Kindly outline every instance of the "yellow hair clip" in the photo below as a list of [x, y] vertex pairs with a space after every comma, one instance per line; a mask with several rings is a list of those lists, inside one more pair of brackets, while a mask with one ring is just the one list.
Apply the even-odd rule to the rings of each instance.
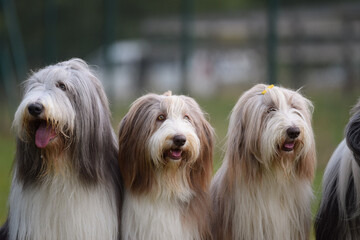
[[262, 92], [263, 96], [267, 91], [267, 89], [270, 89], [274, 87], [273, 83], [272, 85], [270, 85], [263, 91]]

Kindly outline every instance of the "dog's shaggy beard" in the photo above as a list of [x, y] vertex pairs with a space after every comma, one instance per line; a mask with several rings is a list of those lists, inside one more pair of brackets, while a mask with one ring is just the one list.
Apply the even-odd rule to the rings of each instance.
[[[187, 202], [191, 197], [193, 193], [189, 186], [190, 174], [189, 170], [193, 167], [192, 166], [199, 156], [200, 152], [200, 140], [197, 135], [194, 128], [188, 120], [184, 119], [184, 116], [180, 115], [176, 115], [176, 112], [183, 112], [180, 110], [168, 109], [169, 114], [167, 119], [161, 125], [152, 135], [149, 139], [148, 144], [148, 150], [150, 153], [150, 158], [156, 169], [156, 187], [152, 190], [152, 194], [157, 195], [156, 198], [161, 198], [159, 197], [170, 199], [174, 197], [178, 198], [183, 202]], [[174, 136], [180, 133], [186, 137], [186, 144], [180, 148], [174, 147], [173, 138]], [[169, 155], [173, 151], [181, 151], [181, 159], [177, 160], [173, 160]]]
[[[263, 123], [261, 123], [257, 133], [256, 133], [260, 142], [259, 150], [254, 152], [254, 154], [258, 162], [262, 165], [264, 169], [272, 169], [276, 168], [279, 170], [281, 169], [286, 176], [295, 175], [300, 173], [300, 166], [306, 157], [313, 157], [313, 133], [311, 128], [311, 124], [308, 120], [308, 116], [305, 115], [298, 110], [286, 104], [285, 109], [276, 110], [264, 115]], [[287, 135], [286, 130], [294, 126], [299, 128], [301, 134], [294, 140], [290, 139]], [[289, 151], [283, 149], [290, 145], [293, 149]], [[257, 152], [261, 154], [258, 157]]]
[[[171, 92], [162, 96], [153, 94], [149, 94], [140, 98], [134, 102], [131, 108], [120, 124], [119, 139], [119, 161], [127, 192], [125, 197], [123, 219], [123, 238], [128, 239], [204, 239], [210, 235], [209, 224], [209, 212], [208, 189], [212, 172], [212, 152], [213, 130], [205, 119], [201, 110], [193, 99], [183, 96], [171, 96]], [[176, 144], [176, 136], [182, 136], [186, 141]]]
[[[211, 189], [215, 212], [213, 224], [215, 238], [220, 239], [306, 239], [309, 233], [311, 216], [310, 207], [310, 202], [312, 198], [311, 183], [313, 177], [315, 165], [315, 156], [314, 139], [311, 127], [312, 104], [298, 93], [281, 88], [274, 87], [263, 95], [262, 92], [267, 86], [260, 84], [247, 91], [239, 100], [234, 108], [230, 118], [226, 153], [223, 165], [214, 178]], [[289, 136], [291, 129], [297, 129], [298, 135], [294, 138]], [[271, 223], [279, 222], [276, 226]]]
[[[75, 122], [75, 111], [66, 93], [56, 87], [56, 83], [51, 83], [55, 86], [46, 86], [45, 83], [34, 82], [34, 79], [29, 79], [25, 84], [25, 94], [23, 99], [15, 114], [15, 118], [13, 123], [13, 127], [16, 131], [18, 137], [17, 144], [18, 151], [17, 156], [26, 155], [32, 160], [32, 169], [29, 171], [27, 163], [19, 159], [19, 177], [28, 176], [28, 180], [40, 179], [46, 175], [52, 173], [63, 173], [65, 169], [72, 165], [68, 162], [64, 162], [71, 158], [69, 151], [74, 135], [73, 131]], [[51, 131], [53, 136], [48, 141], [45, 147], [39, 147], [35, 145], [40, 131]], [[30, 114], [28, 109], [30, 105], [35, 103], [39, 103], [44, 107], [44, 111], [40, 115], [35, 117]], [[28, 173], [35, 174], [31, 176]], [[43, 138], [47, 138], [45, 135]]]

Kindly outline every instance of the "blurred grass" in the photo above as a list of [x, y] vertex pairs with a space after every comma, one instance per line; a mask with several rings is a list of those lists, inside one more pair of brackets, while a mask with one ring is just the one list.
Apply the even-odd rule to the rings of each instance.
[[5, 220], [6, 215], [7, 213], [7, 200], [9, 192], [9, 188], [11, 180], [11, 175], [10, 170], [12, 165], [13, 159], [15, 152], [15, 142], [11, 136], [7, 134], [1, 134], [0, 137], [0, 226]]
[[[344, 94], [336, 90], [328, 91], [306, 92], [305, 95], [313, 102], [315, 109], [313, 117], [313, 126], [315, 135], [318, 161], [318, 166], [314, 182], [314, 190], [316, 197], [312, 207], [313, 214], [315, 215], [319, 202], [321, 190], [321, 181], [324, 169], [329, 158], [337, 145], [343, 137], [344, 128], [349, 118], [349, 112], [351, 108], [356, 102], [359, 93]], [[223, 147], [228, 125], [229, 115], [232, 108], [243, 91], [231, 91], [209, 99], [201, 98], [195, 98], [203, 109], [208, 115], [210, 122], [214, 128], [217, 136], [214, 160], [214, 173], [221, 164], [221, 160], [223, 155]], [[9, 192], [10, 180], [11, 180], [10, 171], [15, 150], [15, 138], [10, 132], [9, 127], [3, 126], [0, 130], [0, 225], [5, 221], [7, 212], [7, 200]], [[130, 100], [129, 102], [116, 105], [113, 109], [113, 123], [116, 133], [118, 130], [118, 124], [129, 108]]]

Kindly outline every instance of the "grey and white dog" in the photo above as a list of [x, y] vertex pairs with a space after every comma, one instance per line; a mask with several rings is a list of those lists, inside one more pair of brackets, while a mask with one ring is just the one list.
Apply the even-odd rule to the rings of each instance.
[[337, 239], [348, 240], [360, 239], [360, 150], [360, 100], [352, 110], [352, 116], [350, 119], [345, 131], [345, 139], [339, 145], [330, 159], [325, 171], [323, 179], [323, 186], [321, 203], [316, 219], [315, 223], [316, 239], [333, 240]]
[[118, 239], [119, 233], [119, 216], [122, 191], [122, 185], [119, 174], [117, 161], [118, 145], [110, 120], [110, 113], [107, 98], [101, 84], [84, 61], [80, 59], [73, 59], [52, 65], [33, 73], [25, 83], [24, 96], [16, 112], [13, 126], [17, 136], [16, 156], [14, 161], [13, 176], [9, 200], [9, 213], [7, 221], [0, 231], [0, 238], [13, 240], [32, 239], [40, 240], [69, 239]]

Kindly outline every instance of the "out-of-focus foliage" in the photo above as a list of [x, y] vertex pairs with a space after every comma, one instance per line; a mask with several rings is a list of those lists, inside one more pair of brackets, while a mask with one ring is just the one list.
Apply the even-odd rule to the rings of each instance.
[[[139, 23], [146, 18], [153, 16], [172, 16], [180, 18], [184, 2], [187, 1], [194, 15], [203, 14], [220, 14], [232, 12], [234, 14], [242, 10], [266, 7], [268, 2], [261, 0], [181, 0], [174, 0], [170, 1], [160, 0], [151, 1], [139, 0], [111, 0], [97, 1], [91, 0], [87, 1], [83, 0], [78, 1], [68, 0], [16, 0], [15, 2], [20, 28], [25, 46], [29, 67], [34, 68], [49, 64], [49, 43], [53, 57], [52, 62], [58, 61], [72, 57], [85, 57], [100, 46], [106, 41], [107, 28], [111, 30], [111, 39], [119, 39], [140, 37]], [[325, 4], [340, 2], [340, 0], [297, 0], [281, 1], [277, 0], [280, 6], [287, 6], [307, 4]], [[3, 8], [0, 13], [1, 18], [0, 25], [1, 36], [6, 42], [8, 37], [8, 32], [2, 18], [3, 14]], [[49, 34], [52, 34], [50, 41]]]

